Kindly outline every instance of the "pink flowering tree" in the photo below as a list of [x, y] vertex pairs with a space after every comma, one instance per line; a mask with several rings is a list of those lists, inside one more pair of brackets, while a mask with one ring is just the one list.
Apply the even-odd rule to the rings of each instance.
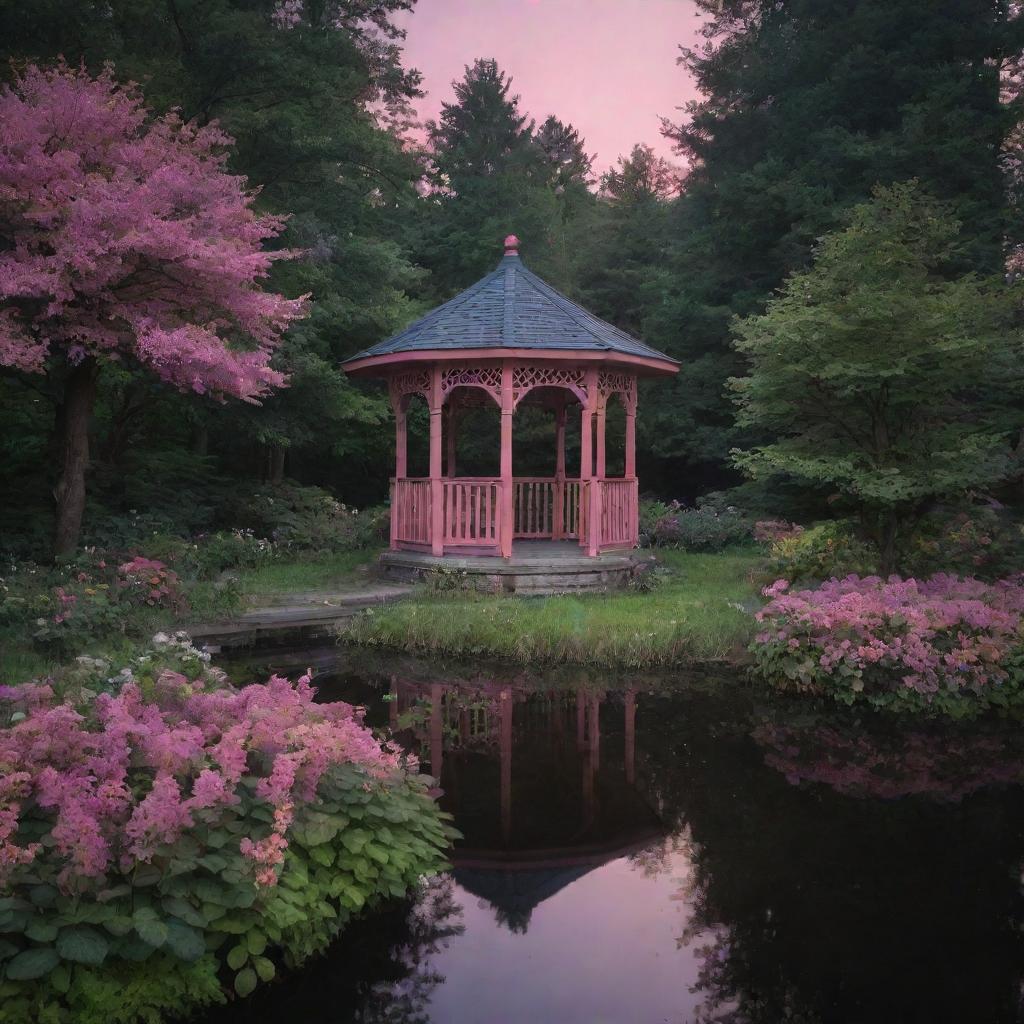
[[102, 363], [117, 360], [143, 367], [182, 390], [254, 401], [284, 380], [269, 362], [285, 328], [303, 314], [304, 302], [260, 289], [274, 260], [295, 255], [289, 251], [265, 252], [264, 243], [281, 232], [282, 218], [257, 214], [245, 180], [226, 171], [226, 148], [232, 141], [216, 127], [185, 124], [174, 114], [152, 117], [135, 86], [118, 85], [109, 66], [99, 77], [61, 65], [49, 70], [31, 66], [0, 93], [0, 214], [5, 245], [0, 250], [0, 364], [28, 374], [48, 374], [61, 384], [63, 397], [58, 415], [61, 449], [56, 490], [56, 553], [67, 552], [77, 546], [85, 500], [85, 476], [89, 460], [88, 429]]

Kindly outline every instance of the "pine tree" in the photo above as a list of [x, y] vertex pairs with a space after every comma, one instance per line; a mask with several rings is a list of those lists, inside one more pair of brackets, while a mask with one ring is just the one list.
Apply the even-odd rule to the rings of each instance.
[[492, 59], [479, 59], [466, 68], [463, 80], [454, 83], [455, 102], [443, 104], [439, 118], [427, 125], [433, 167], [430, 177], [433, 204], [429, 208], [421, 252], [423, 262], [431, 270], [437, 296], [446, 297], [493, 269], [503, 236], [515, 232], [535, 269], [548, 274], [557, 256], [555, 230], [561, 213], [548, 158], [535, 138], [534, 123], [519, 111], [519, 97], [511, 92], [512, 81]]

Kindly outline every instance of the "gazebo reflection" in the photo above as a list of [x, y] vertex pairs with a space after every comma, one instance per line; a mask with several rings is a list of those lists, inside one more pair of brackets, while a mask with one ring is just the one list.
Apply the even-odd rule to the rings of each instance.
[[637, 851], [662, 838], [665, 832], [657, 815], [636, 787], [636, 692], [609, 692], [597, 689], [543, 690], [507, 682], [454, 683], [407, 681], [392, 676], [389, 710], [392, 729], [407, 747], [417, 750], [425, 769], [439, 780], [441, 806], [457, 815], [462, 837], [451, 856], [456, 880], [466, 890], [492, 905], [499, 919], [514, 931], [525, 931], [534, 908], [576, 880], [603, 864]]

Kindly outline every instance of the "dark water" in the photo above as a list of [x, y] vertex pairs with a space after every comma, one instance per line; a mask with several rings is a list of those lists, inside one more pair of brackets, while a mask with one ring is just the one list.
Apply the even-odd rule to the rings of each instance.
[[[729, 678], [670, 679], [517, 673], [401, 661], [356, 666], [344, 655], [324, 664], [317, 678], [323, 697], [366, 704], [370, 724], [393, 730], [441, 782], [441, 801], [465, 837], [453, 851], [451, 874], [433, 882], [417, 900], [389, 908], [353, 926], [326, 956], [255, 998], [209, 1015], [209, 1023], [300, 1021], [321, 1024], [362, 1021], [428, 1024], [731, 1022], [878, 1024], [882, 1022], [996, 1022], [1021, 1020], [1024, 949], [1021, 874], [1024, 863], [1024, 742], [1016, 725], [895, 729], [826, 708], [771, 702]], [[288, 670], [287, 660], [268, 657], [263, 664]]]

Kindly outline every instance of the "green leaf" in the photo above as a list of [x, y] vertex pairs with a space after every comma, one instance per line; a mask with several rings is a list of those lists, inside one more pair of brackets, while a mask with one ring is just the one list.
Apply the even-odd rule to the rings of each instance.
[[66, 964], [62, 963], [55, 968], [49, 977], [49, 983], [58, 993], [65, 994], [69, 991], [72, 977], [71, 968]]
[[133, 916], [133, 924], [138, 935], [146, 944], [154, 948], [160, 948], [167, 939], [167, 925], [159, 920], [155, 910], [150, 907], [138, 909]]
[[51, 947], [38, 947], [21, 952], [7, 964], [6, 975], [9, 980], [24, 981], [35, 980], [49, 974], [60, 962], [60, 958], [56, 950]]
[[308, 850], [310, 858], [317, 863], [325, 867], [330, 867], [334, 862], [336, 854], [333, 848], [325, 843], [311, 848]]
[[29, 893], [29, 898], [33, 904], [39, 907], [49, 907], [53, 905], [56, 900], [58, 895], [58, 891], [54, 886], [47, 884], [40, 884], [32, 887]]
[[248, 950], [244, 944], [237, 944], [228, 953], [226, 959], [227, 964], [232, 971], [237, 971], [241, 969], [247, 961], [249, 955]]
[[42, 943], [52, 943], [57, 937], [59, 929], [57, 924], [44, 918], [34, 917], [25, 929], [24, 934], [31, 940]]
[[252, 968], [245, 968], [236, 975], [234, 982], [235, 989], [239, 996], [244, 998], [252, 993], [256, 988], [258, 981], [256, 973]]
[[167, 935], [165, 947], [180, 959], [186, 962], [193, 962], [201, 958], [206, 950], [205, 942], [202, 932], [178, 920], [173, 920], [167, 923]]
[[388, 852], [383, 848], [372, 843], [367, 843], [363, 849], [363, 853], [383, 864], [387, 864], [389, 860]]
[[261, 981], [267, 982], [273, 979], [276, 973], [276, 969], [272, 961], [262, 956], [256, 956], [253, 962], [255, 969]]
[[119, 937], [126, 935], [132, 930], [133, 924], [132, 918], [126, 915], [118, 915], [103, 922], [104, 928], [114, 936]]
[[213, 853], [209, 853], [197, 859], [197, 863], [212, 872], [218, 874], [224, 870], [228, 865], [228, 860], [222, 855]]
[[188, 901], [180, 897], [167, 897], [162, 902], [162, 906], [165, 912], [189, 925], [199, 928], [204, 928], [207, 923], [206, 917]]
[[104, 962], [110, 945], [100, 932], [93, 928], [80, 926], [62, 929], [57, 939], [56, 948], [58, 954], [64, 960], [96, 967]]

